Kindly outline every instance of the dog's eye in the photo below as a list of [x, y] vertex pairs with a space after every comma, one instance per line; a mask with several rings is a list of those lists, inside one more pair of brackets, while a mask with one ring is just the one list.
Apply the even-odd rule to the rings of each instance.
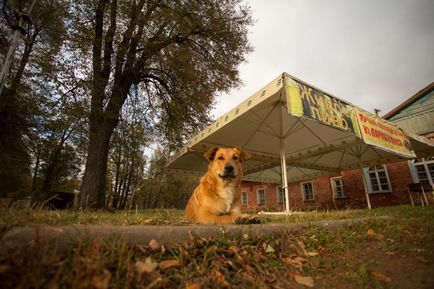
[[239, 160], [239, 157], [237, 156], [233, 156], [233, 160]]
[[218, 157], [218, 160], [224, 160], [224, 158], [225, 157], [222, 156]]

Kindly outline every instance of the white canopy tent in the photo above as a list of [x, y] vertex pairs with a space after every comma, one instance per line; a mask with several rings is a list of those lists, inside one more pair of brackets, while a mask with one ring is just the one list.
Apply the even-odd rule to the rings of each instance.
[[[373, 144], [371, 140], [363, 135], [359, 118], [369, 127], [374, 125], [376, 117], [344, 101], [287, 74], [283, 73], [274, 80], [226, 114], [219, 118], [204, 130], [189, 140], [188, 144], [169, 159], [168, 168], [180, 174], [199, 175], [204, 173], [208, 164], [202, 153], [215, 146], [229, 147], [238, 146], [248, 151], [253, 157], [244, 163], [244, 180], [272, 183], [281, 183], [286, 195], [286, 211], [289, 211], [289, 198], [287, 186], [288, 182], [300, 181], [344, 170], [355, 169], [416, 157], [409, 141], [400, 130], [394, 131], [394, 126], [381, 119], [381, 127], [391, 133], [395, 132], [400, 136], [388, 137], [377, 132], [377, 126], [373, 128], [374, 136], [393, 142], [393, 147]], [[434, 151], [432, 145], [419, 141], [425, 152]], [[367, 205], [370, 207], [369, 196], [366, 192]], [[398, 142], [402, 147], [395, 148]]]

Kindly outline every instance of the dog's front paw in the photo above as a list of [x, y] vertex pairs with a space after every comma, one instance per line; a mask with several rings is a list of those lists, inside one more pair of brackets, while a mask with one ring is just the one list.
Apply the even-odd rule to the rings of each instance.
[[261, 220], [259, 218], [245, 214], [241, 214], [243, 215], [238, 216], [235, 221], [235, 224], [257, 224], [261, 223]]

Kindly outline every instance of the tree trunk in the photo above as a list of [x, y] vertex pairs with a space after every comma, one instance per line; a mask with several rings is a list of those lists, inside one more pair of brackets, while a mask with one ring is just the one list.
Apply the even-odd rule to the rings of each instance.
[[39, 198], [39, 190], [37, 193], [36, 188], [36, 181], [40, 164], [40, 156], [41, 152], [39, 146], [39, 144], [36, 149], [36, 158], [33, 176], [32, 180], [32, 184], [31, 193], [32, 191], [31, 199], [31, 203], [32, 205], [37, 202], [37, 201]]
[[113, 131], [117, 124], [116, 120], [107, 121], [100, 117], [90, 116], [90, 134], [87, 158], [86, 165], [80, 192], [81, 196], [80, 201], [81, 208], [99, 209], [105, 207], [105, 199], [107, 183], [106, 181], [107, 173], [107, 165], [110, 139]]

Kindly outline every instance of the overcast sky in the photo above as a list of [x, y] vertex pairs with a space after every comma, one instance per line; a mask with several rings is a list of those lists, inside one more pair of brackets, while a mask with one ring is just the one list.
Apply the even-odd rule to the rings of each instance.
[[247, 62], [240, 66], [240, 76], [245, 85], [219, 97], [212, 115], [219, 117], [253, 94], [280, 74], [286, 72], [334, 95], [372, 112], [375, 107], [381, 109], [381, 115], [386, 113], [434, 81], [434, 0], [249, 0], [245, 0], [251, 7], [256, 21], [250, 32], [250, 40], [255, 51], [247, 57]]

